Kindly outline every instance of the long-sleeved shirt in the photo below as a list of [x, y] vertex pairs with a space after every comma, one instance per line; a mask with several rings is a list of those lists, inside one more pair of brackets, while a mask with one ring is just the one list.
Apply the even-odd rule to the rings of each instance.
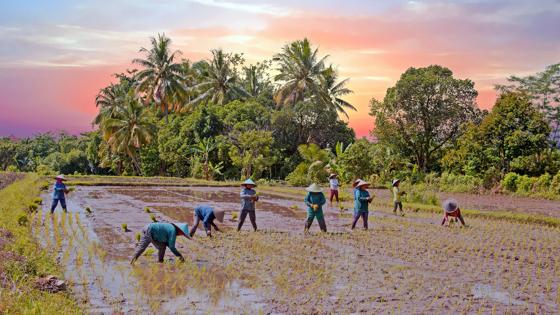
[[177, 256], [182, 256], [178, 251], [175, 246], [177, 236], [177, 232], [176, 227], [169, 223], [164, 223], [158, 222], [156, 223], [150, 223], [150, 229], [151, 237], [156, 241], [161, 243], [165, 243], [170, 250]]
[[209, 230], [212, 223], [215, 218], [214, 211], [213, 213], [213, 208], [209, 206], [203, 205], [204, 206], [199, 206], [195, 208], [195, 214], [201, 219], [206, 230]]
[[354, 210], [357, 211], [368, 211], [368, 204], [369, 204], [368, 200], [370, 196], [369, 192], [366, 190], [355, 189], [354, 192]]
[[65, 190], [67, 189], [65, 184], [61, 182], [56, 182], [53, 187], [53, 191], [52, 196], [53, 199], [65, 199]]
[[[305, 203], [308, 207], [307, 211], [309, 212], [313, 212], [314, 211], [318, 212], [322, 211], [322, 206], [326, 203], [326, 199], [323, 193], [322, 192], [316, 193], [308, 192], [304, 200]], [[312, 205], [315, 205], [313, 204], [318, 205], [318, 209], [316, 210], [313, 209]]]
[[332, 190], [338, 190], [339, 188], [339, 183], [338, 179], [334, 178], [333, 178], [329, 180], [330, 188]]
[[[256, 191], [253, 189], [243, 188], [241, 191], [240, 195], [241, 201], [241, 210], [254, 211], [255, 211], [255, 201], [259, 200], [257, 195], [256, 197]], [[256, 199], [254, 201], [253, 199], [254, 195]]]
[[401, 193], [399, 187], [395, 186], [394, 186], [392, 190], [393, 194], [393, 201], [396, 202], [401, 202]]

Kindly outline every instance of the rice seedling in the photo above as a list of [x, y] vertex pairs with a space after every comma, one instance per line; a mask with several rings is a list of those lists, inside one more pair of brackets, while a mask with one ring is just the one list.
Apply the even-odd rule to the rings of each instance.
[[123, 232], [127, 232], [129, 231], [128, 228], [127, 223], [122, 223], [121, 226], [121, 228]]
[[154, 222], [158, 222], [158, 221], [155, 215], [153, 214], [151, 214], [150, 217], [153, 223]]
[[39, 205], [42, 205], [43, 199], [41, 198], [35, 198], [34, 200], [33, 198], [33, 203], [35, 203]]
[[92, 212], [92, 210], [90, 206], [87, 206], [86, 205], [85, 210], [87, 214], [91, 214]]
[[137, 242], [140, 242], [141, 237], [141, 233], [139, 232], [138, 231], [135, 235], [135, 238]]
[[30, 203], [28, 206], [28, 211], [31, 212], [36, 212], [38, 208], [38, 205], [35, 203]]
[[149, 207], [145, 207], [144, 210], [146, 213], [151, 213], [151, 211]]
[[232, 221], [237, 221], [238, 217], [238, 213], [237, 211], [233, 211], [231, 214], [232, 218]]
[[23, 214], [19, 216], [17, 220], [19, 226], [27, 226], [28, 222], [29, 222], [28, 217], [26, 214]]

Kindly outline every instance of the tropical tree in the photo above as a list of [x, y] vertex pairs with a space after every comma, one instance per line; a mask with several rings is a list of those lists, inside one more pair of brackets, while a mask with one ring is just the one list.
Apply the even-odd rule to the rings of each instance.
[[345, 146], [343, 142], [338, 142], [335, 147], [331, 152], [330, 161], [328, 162], [327, 169], [329, 172], [337, 174], [340, 179], [344, 181], [351, 180], [346, 176], [347, 172], [345, 168], [343, 163], [341, 163], [352, 144]]
[[280, 72], [273, 78], [281, 84], [274, 96], [274, 100], [278, 106], [292, 105], [305, 100], [308, 95], [315, 96], [321, 95], [322, 91], [321, 82], [321, 77], [325, 68], [325, 60], [328, 56], [318, 57], [318, 49], [312, 49], [309, 41], [306, 37], [305, 39], [292, 42], [284, 46], [281, 53], [275, 55], [273, 59], [278, 65], [277, 71]]
[[107, 143], [108, 147], [113, 154], [124, 154], [131, 160], [134, 170], [138, 174], [142, 174], [139, 159], [139, 149], [144, 145], [150, 143], [156, 132], [156, 128], [153, 122], [150, 113], [138, 100], [133, 89], [131, 89], [123, 101], [123, 108], [112, 117], [108, 117], [102, 120], [100, 126], [104, 139]]
[[243, 68], [242, 86], [247, 95], [252, 98], [256, 98], [267, 92], [272, 89], [272, 85], [268, 73], [270, 66], [270, 62], [265, 61], [265, 62], [253, 64]]
[[226, 53], [220, 49], [216, 49], [211, 51], [213, 59], [200, 61], [192, 66], [197, 73], [200, 81], [192, 87], [198, 95], [188, 103], [194, 105], [204, 102], [211, 102], [220, 105], [222, 105], [235, 98], [235, 97], [248, 96], [247, 92], [238, 85], [238, 81], [237, 66], [243, 63], [243, 59], [241, 55], [237, 54]]
[[259, 178], [264, 170], [274, 164], [276, 160], [272, 150], [271, 150], [274, 140], [270, 131], [250, 130], [241, 133], [237, 139], [234, 139], [234, 144], [228, 152], [233, 164], [241, 169], [241, 178]]
[[205, 180], [209, 180], [211, 176], [210, 154], [218, 147], [212, 138], [204, 138], [199, 142], [194, 145], [191, 149], [191, 153], [196, 155], [202, 162], [203, 172]]
[[477, 94], [472, 81], [467, 79], [463, 80], [454, 78], [451, 70], [437, 65], [433, 65], [425, 68], [410, 68], [403, 73], [395, 86], [388, 89], [383, 102], [372, 99], [370, 106], [370, 113], [375, 119], [375, 128], [372, 134], [382, 143], [395, 149], [401, 156], [413, 158], [421, 171], [425, 172], [434, 166], [435, 156], [441, 154], [442, 148], [461, 135], [462, 125], [468, 122], [479, 121], [481, 115], [476, 103]]
[[170, 105], [181, 103], [186, 97], [186, 88], [183, 83], [183, 77], [184, 69], [182, 63], [177, 63], [176, 58], [182, 52], [178, 51], [170, 52], [171, 39], [162, 34], [158, 34], [158, 37], [151, 37], [151, 49], [141, 48], [140, 51], [146, 55], [144, 59], [137, 58], [132, 62], [144, 67], [136, 73], [135, 78], [137, 82], [137, 91], [145, 93], [148, 102], [153, 102], [156, 106], [160, 107], [167, 120], [167, 117]]
[[348, 78], [337, 83], [338, 73], [332, 66], [330, 66], [324, 70], [321, 77], [321, 85], [322, 89], [321, 98], [322, 104], [327, 108], [336, 112], [344, 114], [348, 119], [347, 109], [356, 111], [356, 108], [351, 104], [340, 97], [353, 93], [354, 92], [345, 86], [349, 80]]

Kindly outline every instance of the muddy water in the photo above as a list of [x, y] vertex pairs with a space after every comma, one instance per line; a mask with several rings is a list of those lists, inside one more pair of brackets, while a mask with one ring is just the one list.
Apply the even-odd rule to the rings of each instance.
[[[235, 310], [252, 310], [257, 313], [264, 305], [260, 296], [251, 289], [244, 287], [243, 280], [229, 276], [210, 261], [194, 257], [198, 245], [182, 239], [177, 240], [177, 249], [186, 255], [187, 263], [178, 265], [173, 263], [174, 257], [168, 250], [166, 254], [166, 264], [154, 264], [157, 254], [151, 249], [132, 267], [128, 262], [135, 248], [135, 235], [141, 232], [144, 226], [151, 222], [150, 215], [143, 210], [148, 206], [159, 221], [183, 221], [192, 223], [192, 206], [187, 199], [178, 198], [177, 192], [153, 190], [88, 187], [78, 187], [67, 199], [69, 214], [61, 213], [60, 208], [51, 216], [46, 205], [35, 222], [36, 233], [49, 236], [42, 239], [42, 245], [57, 252], [60, 263], [65, 266], [65, 276], [72, 284], [72, 289], [83, 302], [90, 313], [112, 314], [116, 312], [131, 313], [150, 313], [171, 314], [184, 312], [205, 314], [209, 311], [216, 313], [223, 313]], [[124, 232], [121, 225], [127, 223], [128, 232]], [[85, 207], [90, 207], [93, 213], [87, 214]], [[188, 190], [180, 193], [188, 195]], [[45, 193], [44, 200], [49, 199]]]
[[[257, 223], [262, 233], [247, 233], [252, 228], [247, 218], [243, 233], [233, 233], [237, 223], [232, 218], [233, 213], [239, 211], [239, 188], [177, 187], [78, 187], [68, 198], [70, 214], [64, 216], [58, 212], [52, 219], [45, 213], [36, 220], [36, 230], [44, 236], [43, 245], [59, 252], [59, 260], [66, 268], [65, 277], [73, 282], [72, 288], [92, 313], [256, 313], [260, 311], [276, 313], [372, 313], [451, 313], [457, 309], [471, 314], [474, 310], [522, 313], [528, 310], [540, 310], [545, 313], [559, 309], [552, 297], [557, 296], [558, 278], [545, 276], [551, 274], [558, 276], [560, 261], [548, 257], [560, 244], [557, 231], [546, 228], [533, 229], [529, 226], [466, 219], [475, 228], [460, 230], [440, 228], [438, 215], [412, 213], [404, 218], [377, 211], [370, 213], [370, 231], [349, 233], [351, 214], [328, 206], [324, 209], [330, 234], [321, 235], [315, 222], [310, 236], [302, 236], [303, 222], [306, 215], [301, 196], [291, 197], [265, 192], [257, 204]], [[225, 222], [217, 224], [227, 232], [207, 239], [201, 226], [193, 241], [178, 239], [177, 246], [188, 262], [176, 265], [172, 253], [167, 252], [165, 264], [155, 264], [155, 251], [140, 258], [133, 268], [128, 262], [136, 243], [135, 236], [152, 219], [144, 210], [147, 206], [159, 221], [182, 221], [192, 224], [194, 207], [199, 204], [208, 204], [226, 211]], [[312, 297], [315, 289], [321, 293], [316, 302]], [[129, 233], [121, 230], [122, 223], [128, 224]], [[94, 213], [86, 215], [85, 206], [90, 206]], [[330, 272], [313, 273], [322, 268]], [[533, 294], [546, 288], [546, 293]]]

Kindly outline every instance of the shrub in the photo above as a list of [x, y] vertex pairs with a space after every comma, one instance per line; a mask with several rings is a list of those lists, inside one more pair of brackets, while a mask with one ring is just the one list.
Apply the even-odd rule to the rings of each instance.
[[295, 170], [289, 174], [286, 178], [286, 180], [290, 185], [297, 186], [305, 186], [310, 184], [310, 180], [308, 178], [308, 165], [304, 163], [302, 163], [297, 166]]
[[517, 192], [520, 193], [528, 193], [532, 191], [533, 185], [537, 180], [536, 178], [533, 178], [526, 175], [522, 175], [524, 176], [519, 176], [517, 179]]
[[439, 181], [439, 189], [443, 191], [458, 192], [475, 192], [479, 190], [483, 183], [483, 179], [469, 175], [458, 175], [445, 172], [443, 172]]
[[18, 172], [19, 170], [17, 166], [13, 165], [9, 165], [6, 169], [7, 172]]
[[544, 192], [548, 191], [551, 187], [552, 177], [550, 174], [546, 173], [536, 178], [533, 187], [534, 190], [538, 192]]
[[52, 168], [47, 165], [43, 164], [41, 164], [37, 166], [36, 169], [37, 174], [38, 174], [42, 176], [50, 175], [54, 175], [56, 173]]
[[552, 179], [550, 186], [550, 189], [553, 193], [560, 194], [560, 172], [558, 172]]
[[517, 190], [517, 182], [519, 175], [515, 173], [511, 172], [507, 173], [502, 181], [502, 187], [503, 187], [508, 191], [512, 192], [516, 192]]

